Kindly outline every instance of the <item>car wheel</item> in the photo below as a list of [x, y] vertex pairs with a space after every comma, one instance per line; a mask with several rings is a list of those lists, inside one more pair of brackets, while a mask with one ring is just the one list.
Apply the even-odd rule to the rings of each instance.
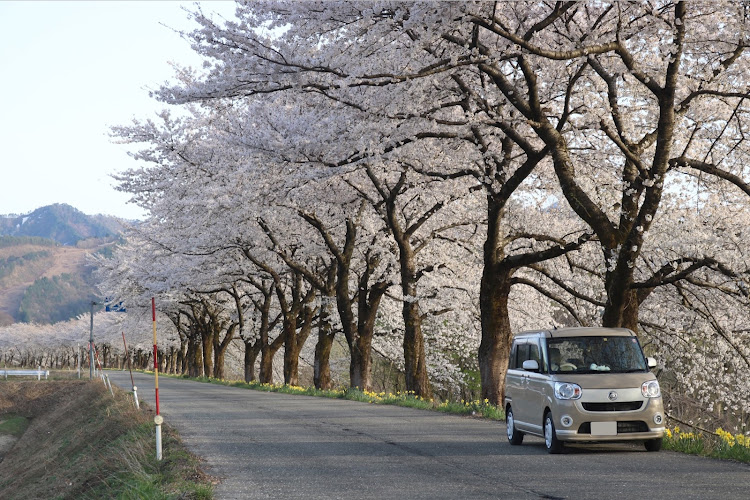
[[658, 438], [656, 439], [646, 440], [644, 444], [645, 444], [645, 449], [649, 452], [655, 452], [660, 450], [662, 446], [662, 442], [663, 440], [662, 438]]
[[508, 440], [511, 445], [518, 445], [522, 444], [524, 434], [516, 429], [515, 424], [512, 408], [509, 405], [506, 410], [506, 414], [507, 436]]
[[557, 438], [553, 420], [551, 413], [547, 412], [544, 417], [544, 435], [546, 450], [551, 454], [556, 454], [561, 452], [563, 448], [563, 443]]

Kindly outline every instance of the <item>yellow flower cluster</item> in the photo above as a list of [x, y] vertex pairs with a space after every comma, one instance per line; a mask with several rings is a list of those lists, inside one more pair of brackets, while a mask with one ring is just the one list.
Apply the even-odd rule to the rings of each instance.
[[[386, 394], [387, 393], [383, 392], [378, 393], [373, 391], [363, 391], [364, 395], [375, 400], [380, 401], [385, 398], [386, 398]], [[388, 394], [388, 398], [392, 395]]]
[[742, 446], [750, 448], [750, 436], [743, 435], [741, 434], [733, 435], [729, 432], [723, 430], [720, 428], [716, 430], [716, 433], [727, 446], [732, 447], [736, 445]]
[[[750, 436], [739, 434], [734, 435], [720, 428], [716, 429], [716, 435], [721, 439], [722, 443], [730, 448], [736, 445], [750, 448]], [[698, 434], [691, 432], [682, 432], [678, 426], [671, 430], [668, 427], [665, 432], [666, 437], [670, 439], [681, 440], [694, 440], [699, 438]]]
[[370, 398], [375, 402], [380, 402], [384, 400], [415, 400], [429, 402], [433, 402], [433, 400], [424, 398], [416, 395], [415, 391], [399, 391], [395, 393], [387, 392], [362, 391], [364, 395]]
[[698, 435], [692, 432], [682, 432], [679, 426], [676, 426], [673, 431], [667, 428], [665, 434], [670, 439], [674, 438], [680, 440], [693, 440], [698, 439]]

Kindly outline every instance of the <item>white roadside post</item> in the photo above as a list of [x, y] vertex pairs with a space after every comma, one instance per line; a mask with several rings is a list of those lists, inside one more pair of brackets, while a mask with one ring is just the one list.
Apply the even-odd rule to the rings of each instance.
[[162, 439], [161, 426], [163, 422], [163, 417], [160, 415], [155, 415], [154, 420], [156, 427], [156, 457], [158, 461], [162, 461]]
[[109, 379], [108, 374], [104, 375], [106, 381], [106, 385], [109, 389], [114, 399], [115, 396], [112, 387], [112, 385]]
[[122, 336], [125, 349], [125, 355], [127, 359], [127, 363], [130, 375], [131, 380], [131, 384], [133, 392], [135, 403], [136, 408], [139, 409], [139, 405], [137, 393], [137, 387], [135, 386], [133, 377], [132, 373], [132, 369], [129, 352], [128, 350], [124, 332], [122, 332]]

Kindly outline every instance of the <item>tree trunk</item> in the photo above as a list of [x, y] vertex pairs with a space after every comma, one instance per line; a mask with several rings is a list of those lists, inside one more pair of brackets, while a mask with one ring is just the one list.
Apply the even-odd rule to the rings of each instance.
[[429, 398], [431, 394], [427, 371], [424, 340], [421, 327], [422, 321], [417, 292], [417, 286], [418, 278], [416, 270], [415, 253], [412, 247], [411, 240], [412, 234], [417, 225], [405, 230], [400, 225], [396, 199], [406, 182], [406, 171], [402, 172], [399, 180], [387, 195], [380, 182], [368, 168], [367, 173], [373, 183], [381, 193], [385, 202], [385, 215], [384, 219], [398, 247], [398, 257], [400, 265], [400, 276], [403, 299], [402, 314], [405, 328], [403, 344], [406, 390], [411, 392], [420, 397]]
[[283, 321], [284, 341], [284, 363], [283, 372], [285, 385], [298, 385], [298, 371], [299, 355], [300, 349], [297, 344], [296, 325], [296, 315], [292, 314], [286, 314]]
[[264, 346], [261, 351], [261, 357], [259, 373], [259, 380], [261, 384], [273, 384], [273, 358], [276, 352], [271, 350], [270, 346]]
[[[377, 311], [382, 294], [381, 292], [373, 304], [372, 298], [366, 308], [360, 308], [360, 314], [358, 320], [357, 337], [350, 349], [352, 359], [350, 365], [350, 383], [352, 387], [357, 387], [364, 391], [368, 391], [372, 390], [372, 351], [371, 346], [374, 333], [374, 327]], [[371, 298], [374, 292], [371, 291]]]
[[181, 335], [180, 338], [180, 345], [177, 362], [177, 369], [179, 374], [183, 374], [187, 372], [188, 363], [187, 362], [188, 340]]
[[[292, 331], [294, 339], [293, 345], [293, 349], [288, 349], [285, 342], [285, 363], [284, 372], [286, 385], [299, 385], [299, 356], [304, 345], [312, 330], [314, 315], [315, 317], [315, 308], [310, 305], [311, 294], [305, 300], [299, 332], [298, 334], [296, 328]], [[296, 326], [297, 320], [292, 323]]]
[[214, 370], [213, 375], [215, 379], [224, 380], [224, 373], [225, 349], [215, 349], [214, 354]]
[[324, 297], [321, 302], [321, 307], [319, 323], [318, 338], [315, 350], [314, 369], [314, 384], [317, 389], [324, 390], [332, 389], [332, 382], [330, 366], [330, 358], [334, 337], [334, 333], [330, 322], [329, 303], [330, 297]]
[[641, 300], [639, 300], [639, 295], [642, 295], [636, 290], [631, 290], [628, 294], [628, 301], [625, 306], [622, 317], [622, 321], [620, 326], [630, 329], [637, 334], [639, 330], [639, 307]]
[[425, 398], [430, 398], [431, 392], [427, 373], [424, 340], [421, 328], [421, 320], [418, 302], [410, 302], [406, 300], [403, 305], [403, 312], [405, 327], [403, 346], [404, 350], [405, 372], [406, 391], [412, 391], [418, 396]]
[[422, 322], [419, 304], [417, 297], [417, 287], [415, 257], [410, 244], [405, 235], [399, 234], [395, 236], [399, 249], [399, 256], [401, 272], [401, 282], [404, 299], [402, 310], [405, 329], [403, 342], [406, 391], [412, 391], [415, 395], [425, 398], [429, 398], [431, 394], [427, 371], [424, 340], [421, 326]]
[[255, 364], [261, 347], [259, 342], [251, 343], [253, 342], [244, 341], [245, 348], [244, 359], [244, 379], [247, 384], [256, 380], [255, 371]]
[[[214, 377], [218, 379], [225, 379], [225, 358], [226, 352], [235, 334], [238, 325], [236, 322], [224, 330], [226, 323], [221, 324], [215, 324], [214, 339]], [[219, 342], [221, 329], [225, 331], [223, 339]]]
[[190, 377], [199, 377], [204, 375], [203, 368], [203, 350], [200, 337], [195, 334], [189, 338], [188, 353], [188, 373]]
[[[371, 346], [375, 316], [382, 293], [378, 295], [374, 305], [372, 299], [373, 293], [369, 286], [369, 280], [371, 263], [369, 261], [365, 271], [359, 280], [358, 311], [356, 323], [349, 294], [349, 268], [351, 255], [351, 251], [347, 253], [345, 261], [340, 262], [338, 269], [338, 278], [336, 290], [337, 307], [343, 330], [350, 353], [350, 363], [349, 367], [350, 387], [355, 387], [365, 391], [371, 390]], [[349, 230], [353, 235], [353, 225], [349, 222]], [[368, 303], [368, 289], [371, 299]], [[347, 241], [350, 241], [348, 232]]]
[[[358, 223], [348, 217], [346, 221], [346, 235], [343, 249], [337, 247], [324, 225], [314, 216], [300, 212], [301, 216], [319, 231], [331, 252], [336, 257], [335, 290], [336, 304], [343, 331], [350, 353], [350, 387], [357, 387], [363, 390], [371, 390], [371, 345], [375, 318], [382, 295], [389, 286], [385, 283], [379, 282], [370, 287], [370, 277], [378, 262], [378, 258], [367, 254], [365, 268], [358, 281], [358, 314], [356, 322], [352, 306], [353, 301], [350, 297], [350, 268], [356, 240]], [[360, 215], [365, 205], [364, 200], [360, 206]]]
[[213, 336], [209, 329], [202, 329], [201, 333], [202, 345], [203, 372], [205, 377], [211, 377], [213, 374]]
[[280, 335], [270, 344], [263, 342], [261, 346], [261, 357], [259, 379], [260, 383], [265, 384], [273, 384], [273, 358], [283, 344], [284, 339], [283, 335]]
[[508, 365], [512, 335], [509, 317], [508, 304], [508, 296], [510, 292], [511, 274], [507, 269], [497, 265], [492, 266], [485, 265], [480, 287], [480, 302], [482, 333], [478, 355], [481, 385], [481, 397], [488, 400], [493, 405], [502, 406], [504, 402], [504, 380]]
[[330, 355], [332, 348], [334, 336], [330, 330], [327, 332], [320, 331], [315, 351], [314, 370], [314, 384], [317, 389], [324, 390], [328, 390], [333, 388], [330, 366]]

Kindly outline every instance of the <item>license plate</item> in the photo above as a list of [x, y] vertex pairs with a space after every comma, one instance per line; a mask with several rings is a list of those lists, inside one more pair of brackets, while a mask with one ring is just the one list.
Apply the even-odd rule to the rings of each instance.
[[617, 435], [617, 422], [611, 421], [613, 422], [591, 422], [591, 436], [610, 436]]

